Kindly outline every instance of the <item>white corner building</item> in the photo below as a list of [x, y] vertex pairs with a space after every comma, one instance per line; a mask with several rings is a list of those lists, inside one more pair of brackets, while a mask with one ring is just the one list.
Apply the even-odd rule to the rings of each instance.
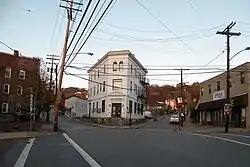
[[111, 51], [106, 54], [100, 59], [88, 70], [89, 76], [89, 82], [88, 89], [89, 93], [88, 102], [88, 113], [90, 117], [95, 118], [110, 118], [137, 119], [143, 119], [145, 118], [144, 114], [146, 101], [146, 87], [149, 81], [146, 77], [147, 71], [131, 52], [128, 50], [122, 50], [120, 51]]

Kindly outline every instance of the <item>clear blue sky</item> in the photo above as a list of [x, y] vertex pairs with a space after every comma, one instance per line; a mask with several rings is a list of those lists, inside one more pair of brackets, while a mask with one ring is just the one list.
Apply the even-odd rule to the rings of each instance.
[[[177, 0], [141, 0], [141, 2], [176, 34], [183, 42], [171, 38], [177, 38], [148, 13], [134, 0], [118, 0], [118, 1], [84, 47], [82, 51], [89, 52], [93, 52], [95, 56], [78, 55], [73, 64], [78, 63], [82, 63], [93, 64], [109, 50], [130, 49], [142, 64], [152, 66], [160, 65], [169, 66], [188, 66], [193, 65], [202, 66], [219, 54], [225, 49], [227, 39], [223, 36], [215, 34], [217, 30], [223, 30], [226, 25], [232, 21], [238, 22], [232, 31], [243, 33], [240, 37], [231, 37], [231, 55], [244, 48], [250, 45], [250, 12], [249, 8], [250, 4], [249, 0]], [[46, 54], [61, 54], [62, 46], [66, 21], [65, 9], [59, 8], [59, 0], [0, 0], [0, 40], [11, 46], [12, 48], [20, 50], [23, 55], [41, 57], [45, 59]], [[70, 76], [64, 77], [63, 85], [68, 86], [87, 87], [87, 82], [83, 80]], [[180, 76], [153, 76], [152, 79], [174, 80], [178, 81], [160, 81], [152, 80], [151, 83], [160, 84], [175, 84], [180, 80]], [[232, 62], [233, 66], [249, 61], [249, 57], [250, 53], [246, 51], [234, 58]], [[184, 76], [186, 82], [202, 81], [216, 74], [203, 74], [201, 75], [191, 75], [187, 78]], [[225, 64], [226, 57], [225, 53], [208, 66]], [[149, 74], [164, 73], [179, 73], [179, 71], [149, 71]], [[0, 51], [10, 52], [10, 50], [4, 46], [0, 44]], [[87, 73], [84, 71], [74, 71], [70, 68], [68, 72], [83, 73]], [[125, 28], [136, 29], [141, 31], [126, 30]], [[170, 40], [158, 41], [155, 39], [169, 39]], [[83, 0], [85, 7], [88, 0]], [[159, 32], [144, 32], [149, 30]], [[144, 41], [137, 41], [140, 39], [144, 39]], [[57, 26], [54, 29], [55, 21]], [[93, 8], [94, 2], [91, 7]]]

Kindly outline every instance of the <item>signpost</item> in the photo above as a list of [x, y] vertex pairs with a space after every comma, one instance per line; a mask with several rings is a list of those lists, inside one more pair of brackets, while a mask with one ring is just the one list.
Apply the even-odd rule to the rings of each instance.
[[30, 131], [32, 131], [32, 119], [33, 105], [33, 94], [30, 94]]

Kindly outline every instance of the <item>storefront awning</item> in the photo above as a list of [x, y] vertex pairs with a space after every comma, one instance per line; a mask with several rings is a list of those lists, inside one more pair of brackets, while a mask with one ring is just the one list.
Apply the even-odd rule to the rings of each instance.
[[[198, 106], [196, 110], [200, 111], [204, 111], [219, 110], [223, 108], [225, 103], [226, 103], [226, 99], [220, 99], [222, 100], [211, 101], [202, 103], [201, 102]], [[247, 106], [248, 104], [248, 94], [244, 94], [244, 95], [232, 97], [233, 102], [233, 106]]]

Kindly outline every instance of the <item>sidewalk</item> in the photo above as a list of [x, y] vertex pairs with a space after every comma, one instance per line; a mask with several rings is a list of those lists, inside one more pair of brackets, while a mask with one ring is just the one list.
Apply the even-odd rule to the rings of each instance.
[[91, 123], [92, 126], [104, 128], [111, 129], [137, 129], [144, 127], [154, 122], [153, 120], [148, 120], [147, 122], [135, 125], [132, 125], [131, 128], [129, 127], [131, 126], [126, 125], [128, 126], [111, 126], [103, 125], [99, 124]]
[[31, 138], [38, 137], [44, 135], [48, 135], [56, 133], [54, 132], [53, 131], [53, 126], [50, 124], [46, 124], [44, 125], [37, 131], [30, 131], [14, 132], [8, 132], [0, 133], [0, 140], [5, 140], [16, 139], [20, 139]]
[[[181, 131], [185, 132], [200, 133], [223, 133], [225, 131], [225, 127], [221, 126], [213, 126], [205, 125], [201, 125], [198, 123], [192, 123], [188, 118], [184, 123], [184, 127], [182, 127]], [[250, 129], [238, 128], [233, 127], [229, 127], [229, 133], [243, 133], [250, 132]]]

